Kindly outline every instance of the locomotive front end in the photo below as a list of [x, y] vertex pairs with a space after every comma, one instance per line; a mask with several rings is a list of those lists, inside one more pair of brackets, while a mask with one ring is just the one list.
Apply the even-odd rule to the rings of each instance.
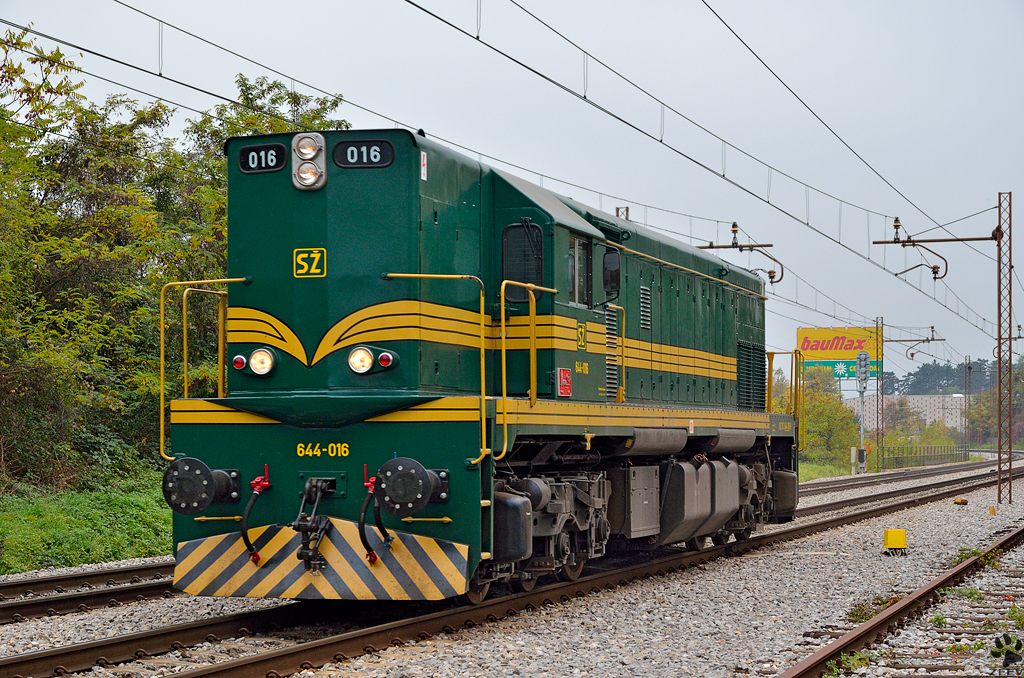
[[[181, 398], [170, 403], [172, 461], [163, 480], [164, 495], [174, 513], [175, 587], [196, 595], [296, 598], [388, 599], [440, 599], [466, 593], [472, 569], [482, 556], [481, 505], [489, 503], [490, 466], [481, 453], [481, 330], [478, 286], [419, 277], [438, 263], [458, 258], [470, 276], [480, 269], [480, 172], [445, 173], [445, 185], [430, 172], [446, 158], [423, 139], [398, 129], [373, 132], [307, 132], [228, 140], [229, 280], [226, 319], [227, 394], [217, 398]], [[444, 238], [429, 233], [443, 221]], [[432, 190], [441, 200], [423, 199]]]

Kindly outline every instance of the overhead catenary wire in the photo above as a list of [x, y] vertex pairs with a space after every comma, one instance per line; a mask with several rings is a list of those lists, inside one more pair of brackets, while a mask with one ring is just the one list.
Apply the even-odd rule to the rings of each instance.
[[[412, 0], [403, 1], [468, 38], [498, 54], [568, 94], [587, 104], [622, 124], [720, 178], [752, 197], [766, 204], [877, 268], [891, 272], [882, 265], [838, 240], [810, 223], [809, 216], [806, 221], [777, 204], [770, 202], [766, 198], [678, 148], [661, 140], [656, 136], [592, 99], [584, 97], [574, 89], [482, 39], [477, 39], [470, 33], [441, 16]], [[924, 290], [906, 280], [899, 279], [905, 284], [952, 312], [988, 336], [993, 337], [983, 325], [992, 323], [964, 303], [967, 309], [983, 321], [981, 325], [971, 321], [968, 315], [963, 315]], [[888, 218], [882, 213], [864, 208], [815, 188], [817, 193], [858, 208]], [[810, 185], [784, 173], [778, 172], [809, 189]], [[754, 157], [748, 156], [766, 167], [771, 167]], [[655, 101], [661, 101], [652, 96]]]
[[[872, 172], [909, 204], [920, 213], [935, 224], [935, 228], [941, 229], [952, 236], [953, 234], [945, 227], [950, 224], [941, 224], [916, 204], [880, 173], [857, 152], [800, 97], [735, 31], [711, 6], [706, 0], [701, 1], [737, 39], [811, 114]], [[995, 258], [980, 251], [969, 243], [961, 243], [990, 260], [995, 261]]]
[[[227, 49], [189, 32], [172, 25], [173, 24], [166, 24], [169, 26], [205, 43], [212, 45], [242, 59], [254, 64], [258, 65], [262, 68], [265, 68], [271, 71], [284, 77], [290, 77], [285, 74], [275, 70], [265, 65], [255, 61], [237, 53]], [[695, 215], [691, 215], [675, 210], [671, 210], [653, 205], [649, 205], [642, 203], [627, 200], [627, 202], [631, 202], [634, 204], [640, 205], [645, 207], [649, 207], [655, 210], [669, 214], [674, 214], [676, 215], [688, 217], [692, 219], [694, 218], [710, 222], [714, 221], [717, 224], [725, 223], [729, 223], [728, 220], [712, 219], [707, 217], [703, 217]], [[214, 96], [222, 100], [231, 102], [242, 105], [240, 103], [232, 99], [198, 88], [190, 86], [188, 83], [184, 83], [176, 80], [165, 78], [177, 84], [191, 88], [209, 95]], [[617, 200], [626, 200], [620, 197], [597, 191], [593, 189], [570, 182], [559, 179], [555, 179], [558, 181], [568, 186], [572, 186], [584, 190], [593, 192], [598, 194], [599, 196], [606, 195]], [[396, 125], [400, 125], [411, 128], [410, 126], [393, 119], [389, 117], [367, 108], [359, 105], [345, 99], [344, 102], [366, 111], [374, 115], [376, 115], [388, 120], [394, 121]], [[819, 230], [811, 226], [812, 229], [820, 234], [824, 235], [834, 242], [836, 242], [850, 251], [873, 264], [878, 267], [878, 263], [874, 262], [869, 258], [866, 258], [862, 255], [856, 251], [852, 250], [847, 246], [841, 242], [823, 233]], [[160, 21], [163, 23], [167, 23], [153, 16], [139, 10], [137, 10], [129, 5], [128, 5], [120, 0], [113, 0], [123, 6], [146, 16], [156, 21]], [[520, 166], [513, 163], [509, 163], [493, 156], [487, 155], [488, 158], [497, 161], [515, 168], [524, 171], [530, 172], [531, 170]], [[970, 321], [969, 316], [967, 317], [962, 316], [958, 311], [953, 311], [953, 309], [947, 305], [940, 302], [939, 301], [940, 305], [944, 305], [948, 309], [954, 312], [968, 322], [984, 332], [986, 331], [984, 328]], [[440, 137], [435, 137], [444, 142], [471, 152], [473, 152], [473, 150], [460, 144], [451, 141]], [[46, 35], [40, 33], [36, 31], [32, 31], [35, 33], [42, 36], [56, 41], [79, 49], [84, 49], [82, 48], [71, 44]], [[152, 72], [147, 69], [142, 68], [135, 66], [131, 64], [127, 64], [121, 60], [111, 59], [114, 61], [142, 71], [148, 73], [152, 74]], [[318, 91], [333, 97], [335, 95], [328, 93], [320, 88], [316, 88], [299, 80], [297, 81], [305, 86], [310, 87]], [[968, 312], [969, 313], [973, 312], [976, 317], [981, 318], [982, 322], [986, 322], [978, 313], [973, 311], [966, 303], [960, 300], [963, 305], [967, 308]], [[732, 183], [742, 190], [749, 192], [750, 191], [736, 183], [730, 179], [726, 178], [730, 183]], [[922, 289], [913, 285], [907, 281], [903, 281], [904, 283], [909, 285], [915, 289], [927, 295]], [[90, 53], [103, 58], [109, 58], [102, 54], [91, 50], [83, 50], [90, 52]], [[799, 219], [785, 211], [774, 205], [777, 210], [778, 209], [792, 218], [799, 220]], [[840, 199], [820, 191], [818, 192], [838, 200]], [[870, 210], [864, 210], [867, 212], [878, 214], [882, 216], [886, 216], [878, 212], [874, 212]], [[675, 235], [683, 237], [688, 237], [684, 235], [674, 232]], [[554, 82], [544, 76], [538, 72], [538, 75], [540, 75], [549, 81]], [[114, 82], [107, 79], [102, 78], [101, 76], [96, 76], [109, 82]], [[14, 26], [17, 25], [10, 22], [3, 22], [8, 24]], [[934, 294], [930, 296], [936, 301], [938, 301]], [[134, 88], [129, 88], [142, 93], [144, 93]], [[954, 292], [954, 296], [959, 300], [959, 298]], [[684, 157], [689, 157], [684, 154], [680, 152]], [[182, 107], [187, 108], [190, 110], [195, 110], [188, 107]], [[146, 93], [147, 96], [153, 96], [153, 95]], [[694, 236], [689, 236], [692, 241]], [[487, 46], [492, 48], [490, 49], [496, 49], [489, 45]], [[286, 120], [288, 119], [282, 118], [280, 119], [288, 121]], [[631, 124], [623, 120], [625, 122], [631, 126]], [[501, 53], [499, 49], [494, 51], [498, 51]], [[859, 207], [857, 209], [865, 209]], [[755, 195], [756, 198], [757, 196], [760, 200], [760, 197]], [[409, 3], [414, 5], [416, 3]], [[840, 201], [841, 203], [847, 201]], [[613, 115], [609, 112], [614, 117], [618, 117]], [[339, 96], [339, 101], [341, 100]], [[697, 164], [702, 164], [698, 162]], [[160, 75], [158, 74], [154, 74], [155, 75]], [[807, 284], [805, 280], [805, 284]], [[849, 204], [853, 203], [846, 203]]]
[[[438, 135], [431, 134], [432, 138], [438, 141], [527, 173], [555, 180], [561, 184], [613, 199], [660, 212], [716, 224], [730, 224], [732, 220], [707, 217], [688, 213], [634, 200], [555, 177], [474, 149]], [[137, 65], [129, 63], [25, 26], [0, 18], [0, 23], [28, 32], [54, 42], [118, 64], [148, 75], [154, 76], [230, 104], [237, 105], [287, 123], [296, 124], [294, 120], [262, 110], [258, 110], [226, 95], [220, 94], [171, 78]], [[406, 123], [317, 87], [215, 44], [166, 22], [161, 22], [165, 25], [220, 49], [230, 54], [334, 99], [341, 103], [357, 108], [406, 129], [416, 129], [413, 125]], [[126, 88], [154, 99], [166, 101], [201, 115], [227, 122], [221, 118], [157, 95], [152, 94], [113, 79], [103, 77], [79, 68], [82, 72], [114, 85]], [[163, 21], [139, 10], [135, 10], [156, 21]], [[134, 9], [119, 0], [112, 0], [130, 9]]]

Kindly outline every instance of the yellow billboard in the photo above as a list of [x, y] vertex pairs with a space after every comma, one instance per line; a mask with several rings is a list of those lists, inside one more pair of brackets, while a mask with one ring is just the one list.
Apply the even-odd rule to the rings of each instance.
[[846, 328], [798, 328], [797, 333], [797, 346], [807, 362], [828, 361], [855, 361], [859, 352], [866, 351], [872, 361], [878, 360], [876, 343], [877, 327], [848, 327]]

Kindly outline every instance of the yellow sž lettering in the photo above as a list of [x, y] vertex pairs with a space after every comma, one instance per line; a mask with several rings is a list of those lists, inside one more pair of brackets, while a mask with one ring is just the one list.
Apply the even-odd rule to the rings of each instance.
[[326, 274], [326, 250], [322, 248], [305, 248], [294, 250], [293, 257], [293, 262], [294, 266], [293, 273], [295, 277], [324, 277]]

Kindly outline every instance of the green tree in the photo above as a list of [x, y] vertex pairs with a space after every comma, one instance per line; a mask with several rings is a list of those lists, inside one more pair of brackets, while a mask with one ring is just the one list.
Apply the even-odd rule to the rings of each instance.
[[849, 459], [849, 449], [859, 445], [859, 429], [854, 413], [843, 402], [838, 382], [827, 367], [807, 369], [805, 373], [804, 402], [804, 458], [809, 462], [842, 465]]
[[[76, 92], [82, 84], [72, 79], [77, 70], [59, 51], [44, 52], [20, 33], [7, 32], [0, 70], [0, 302], [0, 492], [17, 480], [59, 487], [74, 479], [78, 486], [102, 483], [106, 475], [126, 473], [143, 460], [156, 463], [159, 368], [158, 295], [165, 282], [225, 277], [226, 230], [226, 163], [221, 146], [228, 135], [348, 127], [344, 121], [330, 119], [341, 97], [314, 98], [291, 92], [282, 83], [238, 77], [240, 104], [226, 104], [186, 125], [184, 143], [163, 135], [174, 111], [160, 101], [143, 105], [119, 94], [100, 104], [86, 102]], [[216, 315], [209, 300], [198, 297], [189, 327], [197, 395], [210, 395], [216, 382]], [[170, 396], [181, 389], [181, 320], [174, 300], [169, 304]]]

